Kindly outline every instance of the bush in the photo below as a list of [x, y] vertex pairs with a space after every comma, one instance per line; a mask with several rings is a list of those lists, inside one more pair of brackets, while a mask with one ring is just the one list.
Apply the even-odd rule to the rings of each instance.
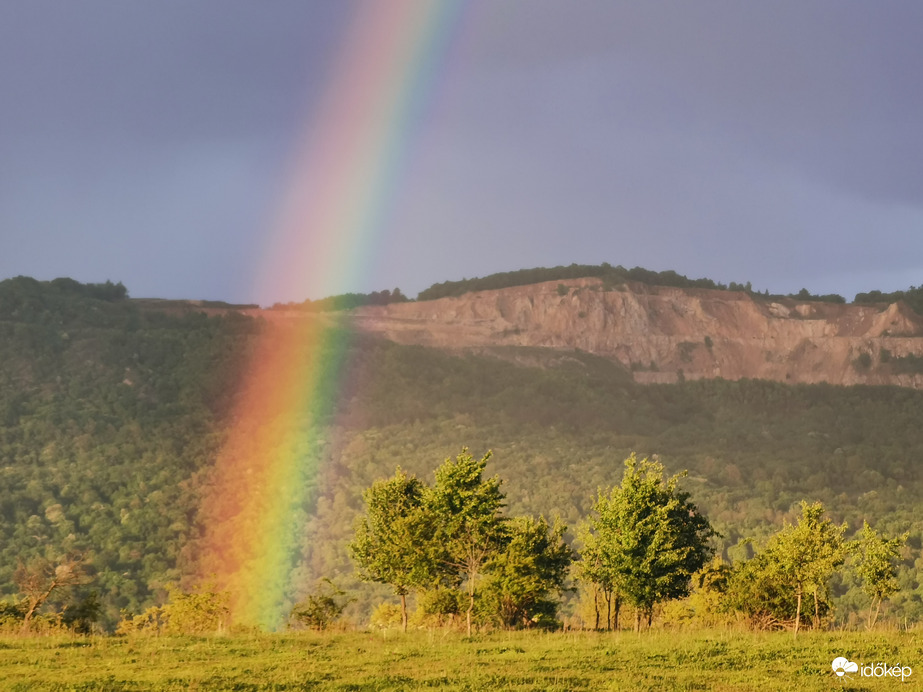
[[417, 600], [417, 608], [413, 616], [414, 624], [429, 627], [453, 627], [461, 624], [464, 619], [460, 617], [467, 607], [467, 596], [455, 589], [442, 587], [436, 587], [419, 593]]
[[201, 635], [225, 631], [228, 627], [230, 618], [229, 593], [205, 590], [188, 593], [170, 589], [170, 602], [163, 606], [152, 606], [139, 615], [123, 612], [115, 633], [121, 635], [140, 634]]
[[401, 608], [399, 604], [387, 602], [382, 602], [374, 610], [370, 618], [370, 626], [375, 629], [398, 629], [402, 627], [402, 617]]
[[122, 611], [120, 620], [116, 629], [116, 635], [137, 635], [141, 634], [156, 635], [163, 633], [167, 622], [166, 613], [164, 607], [152, 606], [139, 615], [134, 615], [127, 611]]
[[169, 634], [208, 634], [225, 630], [229, 624], [230, 612], [230, 593], [203, 590], [191, 593], [173, 591], [170, 595], [171, 603], [164, 607], [167, 619], [165, 631]]
[[0, 601], [0, 633], [18, 633], [22, 626], [23, 619], [25, 614], [24, 604], [20, 603], [13, 603], [6, 601]]
[[291, 615], [291, 620], [301, 626], [318, 630], [325, 630], [338, 618], [351, 600], [343, 598], [346, 593], [334, 585], [330, 579], [323, 578], [315, 591], [293, 607]]

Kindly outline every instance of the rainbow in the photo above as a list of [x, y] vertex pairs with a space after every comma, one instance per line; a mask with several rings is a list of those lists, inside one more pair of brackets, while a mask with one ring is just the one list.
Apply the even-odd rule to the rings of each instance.
[[[318, 108], [312, 116], [292, 167], [289, 185], [272, 228], [256, 286], [257, 295], [320, 296], [347, 292], [368, 267], [390, 212], [395, 194], [463, 5], [451, 0], [370, 0], [357, 5]], [[345, 369], [348, 336], [322, 317], [266, 324], [248, 357], [227, 435], [205, 481], [200, 512], [203, 533], [194, 557], [197, 582], [230, 593], [233, 622], [275, 631], [284, 624], [293, 594], [299, 589], [297, 567], [305, 531], [317, 493], [318, 471], [331, 446], [325, 423], [335, 409], [339, 381]]]

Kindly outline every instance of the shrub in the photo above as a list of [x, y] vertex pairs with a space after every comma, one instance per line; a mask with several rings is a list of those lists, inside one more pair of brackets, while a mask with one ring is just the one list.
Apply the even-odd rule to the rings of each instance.
[[223, 631], [229, 625], [230, 609], [229, 605], [230, 595], [226, 592], [203, 590], [190, 593], [172, 591], [170, 595], [171, 603], [164, 607], [167, 618], [165, 631], [169, 634], [205, 634]]
[[162, 606], [152, 606], [138, 616], [124, 611], [115, 633], [121, 635], [140, 634], [201, 635], [225, 631], [228, 627], [230, 618], [229, 593], [209, 590], [200, 590], [190, 593], [170, 589], [170, 602]]
[[344, 599], [345, 592], [334, 585], [329, 578], [322, 579], [314, 593], [310, 594], [303, 600], [294, 606], [290, 618], [296, 623], [304, 627], [319, 630], [325, 630], [340, 616], [351, 599]]
[[402, 614], [400, 605], [395, 603], [385, 602], [381, 602], [372, 613], [369, 624], [372, 628], [379, 629], [396, 629], [402, 627]]
[[430, 627], [453, 627], [462, 623], [461, 615], [467, 608], [467, 598], [464, 594], [453, 588], [441, 587], [437, 587], [421, 592], [417, 597], [417, 607], [413, 617], [413, 624]]
[[153, 606], [138, 615], [134, 615], [127, 611], [122, 611], [120, 620], [116, 629], [116, 635], [137, 635], [141, 634], [156, 635], [163, 633], [167, 621], [166, 612], [163, 607]]

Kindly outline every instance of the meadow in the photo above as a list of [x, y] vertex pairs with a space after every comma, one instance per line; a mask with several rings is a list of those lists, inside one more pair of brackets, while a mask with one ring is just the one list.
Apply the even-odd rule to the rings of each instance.
[[[4, 690], [106, 691], [125, 690], [408, 690], [418, 689], [555, 691], [578, 690], [735, 690], [862, 690], [923, 689], [923, 639], [918, 631], [862, 632], [805, 632], [796, 639], [788, 632], [762, 633], [728, 630], [617, 632], [493, 632], [467, 638], [458, 633], [435, 630], [409, 632], [306, 632], [236, 636], [188, 637], [0, 637], [0, 682]], [[863, 666], [878, 663], [909, 666], [913, 671], [902, 684], [900, 677], [864, 677], [860, 672], [840, 679], [832, 672], [831, 661], [841, 655]]]

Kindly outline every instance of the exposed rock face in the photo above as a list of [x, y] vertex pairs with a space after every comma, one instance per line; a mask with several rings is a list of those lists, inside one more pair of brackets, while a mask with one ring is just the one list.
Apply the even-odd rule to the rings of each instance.
[[923, 318], [901, 303], [889, 305], [847, 305], [789, 300], [777, 302], [755, 300], [743, 292], [658, 287], [632, 283], [606, 291], [599, 279], [590, 278], [471, 293], [457, 298], [356, 309], [352, 318], [358, 327], [401, 343], [464, 350], [503, 346], [544, 347], [563, 350], [579, 349], [624, 363], [640, 383], [673, 382], [680, 378], [761, 378], [791, 383], [890, 384], [916, 388], [923, 387], [923, 375], [898, 366], [907, 355], [923, 356]]

